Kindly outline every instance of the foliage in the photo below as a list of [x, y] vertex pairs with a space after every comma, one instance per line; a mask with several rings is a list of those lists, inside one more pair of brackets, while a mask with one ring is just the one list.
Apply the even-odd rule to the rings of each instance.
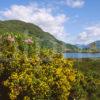
[[[38, 52], [38, 48], [35, 43], [30, 36], [26, 35], [19, 34], [14, 33], [8, 34], [8, 33], [0, 36], [0, 70], [1, 68], [0, 73], [1, 86], [5, 88], [7, 92], [4, 93], [9, 96], [4, 100], [10, 99], [11, 100], [67, 100], [71, 98], [74, 99], [79, 99], [88, 95], [88, 93], [94, 93], [95, 84], [92, 79], [87, 76], [86, 76], [81, 72], [73, 68], [73, 61], [71, 60], [67, 60], [63, 58], [62, 54], [55, 53], [54, 51], [45, 49], [39, 49], [39, 51]], [[1, 90], [1, 97], [2, 99], [4, 95]]]
[[[88, 94], [91, 89], [92, 93], [94, 90], [94, 94], [92, 96], [90, 93], [89, 97], [93, 99], [91, 100], [99, 100], [100, 98], [100, 59], [98, 58], [96, 59], [82, 59], [78, 60], [80, 59], [74, 61], [74, 66], [72, 66], [76, 68], [80, 71], [83, 72], [85, 76], [89, 76], [85, 79], [89, 79], [87, 80], [91, 82], [87, 85], [89, 90], [88, 89]], [[94, 86], [94, 82], [96, 85], [97, 86]], [[92, 80], [92, 81], [89, 80], [93, 79]]]

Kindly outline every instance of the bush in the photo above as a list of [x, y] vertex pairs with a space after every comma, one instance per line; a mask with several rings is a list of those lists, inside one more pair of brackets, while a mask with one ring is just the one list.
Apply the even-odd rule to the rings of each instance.
[[[57, 100], [66, 100], [70, 98], [74, 99], [78, 99], [83, 97], [87, 95], [87, 90], [92, 93], [91, 88], [92, 88], [90, 82], [91, 84], [92, 79], [91, 78], [89, 82], [86, 78], [86, 76], [77, 70], [76, 71], [73, 67], [73, 61], [64, 59], [62, 55], [60, 54], [58, 54], [50, 50], [38, 50], [41, 52], [35, 53], [37, 49], [33, 46], [34, 43], [31, 37], [28, 36], [24, 37], [19, 34], [15, 34], [11, 33], [13, 34], [5, 34], [1, 36], [0, 45], [1, 45], [0, 52], [0, 75], [2, 86], [6, 87], [8, 96], [6, 99], [10, 98], [10, 100]], [[1, 97], [5, 94], [1, 93]], [[23, 41], [26, 40], [28, 41]]]

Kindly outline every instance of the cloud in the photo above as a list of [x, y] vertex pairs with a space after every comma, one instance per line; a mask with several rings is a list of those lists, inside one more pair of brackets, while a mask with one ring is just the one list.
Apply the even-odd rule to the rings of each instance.
[[91, 26], [86, 28], [85, 29], [83, 32], [79, 33], [78, 37], [77, 38], [78, 42], [85, 43], [87, 44], [88, 43], [93, 41], [100, 40], [100, 25], [93, 25], [95, 26]]
[[83, 7], [83, 6], [85, 2], [84, 0], [66, 0], [67, 7], [68, 6], [74, 8], [78, 8]]
[[50, 8], [46, 8], [40, 7], [36, 4], [30, 4], [28, 5], [13, 5], [8, 9], [4, 11], [2, 11], [2, 16], [6, 19], [16, 19], [21, 20], [26, 22], [30, 22], [35, 24], [42, 28], [44, 31], [49, 32], [57, 38], [61, 40], [65, 40], [66, 39], [66, 35], [67, 35], [64, 30], [64, 23], [70, 18], [68, 17], [64, 14], [56, 15], [54, 15], [52, 9]]

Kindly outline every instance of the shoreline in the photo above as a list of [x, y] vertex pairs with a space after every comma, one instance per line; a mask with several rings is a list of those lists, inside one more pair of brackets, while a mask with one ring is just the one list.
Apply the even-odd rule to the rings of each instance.
[[100, 53], [100, 52], [62, 52], [65, 53], [89, 53], [93, 54], [96, 53]]

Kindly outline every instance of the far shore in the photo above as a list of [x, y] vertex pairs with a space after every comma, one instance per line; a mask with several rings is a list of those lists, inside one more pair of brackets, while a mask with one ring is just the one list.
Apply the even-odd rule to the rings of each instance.
[[70, 51], [66, 52], [62, 52], [65, 53], [94, 53], [92, 54], [96, 53], [100, 53], [100, 52], [85, 52], [73, 51]]

